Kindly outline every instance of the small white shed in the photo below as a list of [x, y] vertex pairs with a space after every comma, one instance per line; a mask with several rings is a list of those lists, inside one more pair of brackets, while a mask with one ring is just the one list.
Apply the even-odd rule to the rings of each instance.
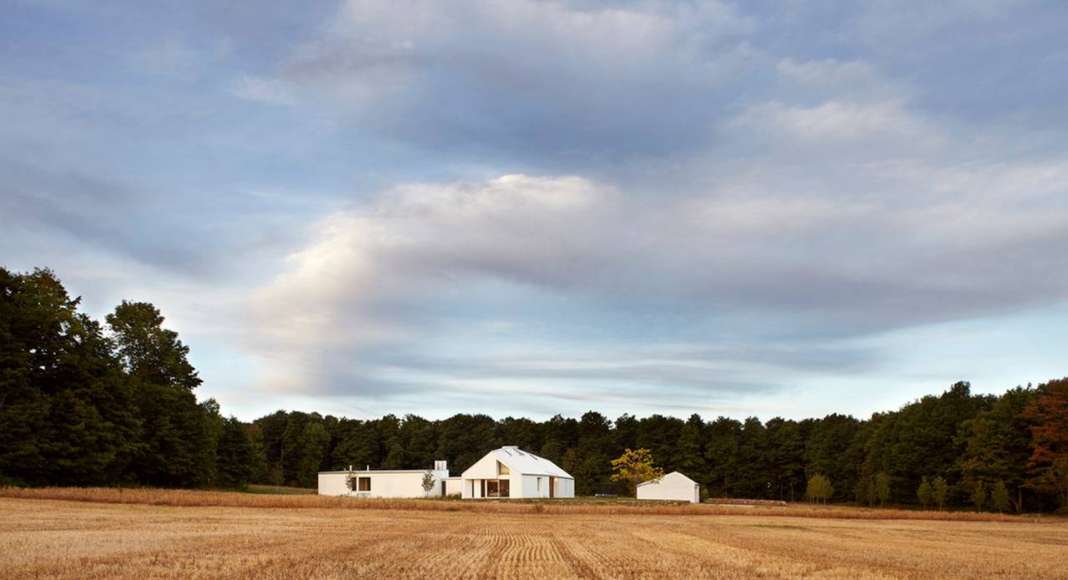
[[678, 471], [664, 475], [661, 479], [643, 482], [637, 486], [637, 500], [653, 500], [684, 501], [694, 503], [700, 503], [700, 489], [699, 484]]
[[505, 446], [490, 452], [461, 474], [461, 495], [465, 499], [502, 498], [574, 498], [574, 480], [572, 476], [549, 460], [513, 446]]

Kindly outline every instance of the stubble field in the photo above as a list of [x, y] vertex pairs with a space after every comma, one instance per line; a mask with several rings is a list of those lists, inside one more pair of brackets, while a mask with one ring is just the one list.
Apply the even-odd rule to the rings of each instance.
[[220, 505], [150, 505], [125, 496], [125, 502], [71, 501], [0, 493], [0, 578], [186, 578], [498, 577], [502, 578], [755, 577], [890, 578], [969, 577], [1068, 578], [1068, 523], [1060, 519], [986, 518], [992, 521], [887, 518], [885, 512], [871, 512], [876, 519], [859, 517], [860, 510], [827, 510], [822, 518], [810, 510], [736, 510], [712, 506], [678, 506], [686, 510], [620, 512], [594, 506], [544, 510], [528, 505], [468, 509], [453, 502], [417, 502], [380, 509], [369, 503], [359, 510], [322, 506], [314, 496], [286, 507], [257, 506], [258, 498], [221, 501]]

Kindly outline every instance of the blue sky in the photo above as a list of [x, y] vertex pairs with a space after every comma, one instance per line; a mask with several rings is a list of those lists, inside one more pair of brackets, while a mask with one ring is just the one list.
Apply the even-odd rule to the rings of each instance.
[[536, 417], [585, 412], [798, 417], [889, 409], [963, 379], [984, 393], [1068, 374], [1068, 109], [1063, 105], [1068, 88], [1068, 10], [1059, 2], [999, 1], [902, 2], [354, 1], [332, 3], [173, 2], [147, 10], [142, 3], [14, 0], [0, 23], [0, 259], [9, 268], [51, 267], [101, 317], [123, 298], [153, 301], [188, 344], [205, 383], [199, 392], [246, 420], [282, 407], [359, 417], [412, 412], [435, 418], [463, 411]]

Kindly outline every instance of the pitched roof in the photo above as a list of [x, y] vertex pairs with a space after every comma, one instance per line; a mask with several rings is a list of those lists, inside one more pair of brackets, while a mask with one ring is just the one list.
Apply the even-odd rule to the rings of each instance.
[[531, 475], [545, 475], [573, 479], [573, 477], [550, 460], [541, 457], [529, 452], [521, 450], [516, 446], [505, 446], [488, 452], [515, 473]]
[[650, 480], [638, 484], [638, 488], [645, 485], [659, 483], [668, 478], [674, 479], [678, 479], [680, 478], [692, 484], [696, 484], [696, 482], [691, 479], [687, 476], [677, 471], [675, 471], [665, 475], [659, 479]]

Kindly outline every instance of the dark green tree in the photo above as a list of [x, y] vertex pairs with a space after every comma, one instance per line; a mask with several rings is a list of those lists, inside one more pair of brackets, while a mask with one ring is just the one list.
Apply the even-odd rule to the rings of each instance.
[[225, 488], [244, 488], [252, 479], [254, 471], [254, 449], [245, 425], [235, 418], [231, 417], [223, 420], [216, 451], [216, 485]]
[[1017, 510], [1022, 510], [1028, 477], [1027, 464], [1032, 452], [1031, 443], [1031, 424], [1023, 413], [1035, 397], [1034, 389], [1017, 387], [1001, 395], [990, 409], [980, 413], [974, 418], [963, 422], [960, 435], [963, 442], [963, 454], [961, 461], [963, 480], [966, 485], [972, 486], [978, 481], [1001, 481], [1011, 490]]
[[138, 449], [139, 421], [131, 410], [132, 393], [112, 352], [113, 346], [96, 322], [78, 311], [80, 299], [70, 297], [60, 281], [50, 270], [37, 270], [29, 274], [16, 274], [0, 268], [0, 480], [28, 484], [100, 485], [129, 479], [129, 464]]
[[208, 412], [198, 405], [193, 391], [202, 382], [187, 358], [189, 350], [178, 338], [177, 333], [163, 327], [164, 318], [156, 308], [147, 302], [124, 302], [106, 317], [113, 335], [119, 357], [134, 392], [135, 405], [142, 425], [140, 445], [132, 463], [132, 469], [138, 480], [146, 484], [167, 487], [203, 486], [211, 483], [215, 452], [212, 442], [213, 426]]

